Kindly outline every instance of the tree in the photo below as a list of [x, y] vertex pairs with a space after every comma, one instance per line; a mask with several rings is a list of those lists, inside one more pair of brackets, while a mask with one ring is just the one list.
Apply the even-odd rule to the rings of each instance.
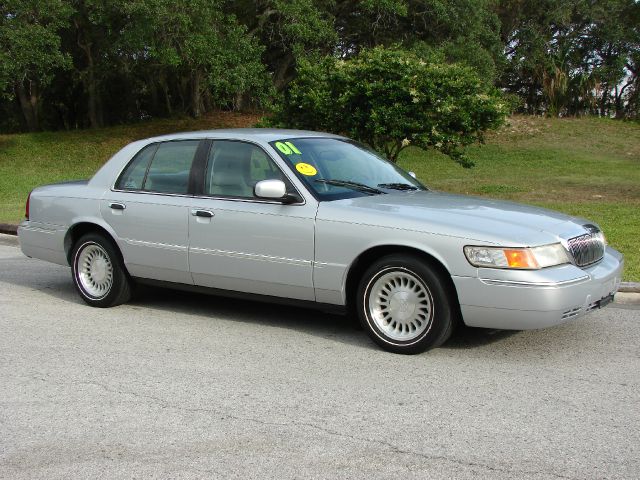
[[626, 115], [635, 89], [634, 59], [640, 48], [640, 3], [634, 0], [604, 0], [596, 2], [584, 0], [502, 0], [496, 3], [496, 11], [501, 19], [507, 65], [498, 84], [522, 97], [527, 113], [545, 113], [549, 115], [576, 115], [586, 113], [620, 117]]
[[633, 88], [638, 74], [633, 69], [634, 58], [640, 50], [640, 4], [634, 0], [603, 0], [593, 4], [589, 10], [589, 33], [585, 36], [581, 46], [581, 55], [583, 59], [584, 70], [588, 70], [597, 83], [600, 91], [599, 108], [600, 115], [607, 116], [614, 115], [618, 118], [622, 118], [625, 113], [625, 101]]
[[384, 153], [389, 160], [396, 162], [402, 149], [410, 145], [425, 149], [434, 147], [465, 167], [473, 164], [464, 154], [463, 147], [482, 140], [485, 130], [499, 127], [507, 111], [496, 91], [481, 81], [470, 67], [427, 61], [412, 53], [401, 50], [378, 48], [362, 51], [358, 56], [346, 61], [326, 57], [321, 61], [301, 63], [297, 78], [291, 85], [270, 121], [271, 125], [318, 130], [341, 133], [363, 142]]
[[318, 52], [328, 54], [332, 52], [339, 38], [334, 30], [332, 9], [334, 4], [330, 1], [294, 0], [262, 0], [258, 1], [240, 0], [227, 3], [227, 8], [245, 26], [252, 37], [265, 46], [262, 58], [264, 64], [272, 74], [274, 88], [281, 92], [294, 77], [297, 60]]
[[238, 24], [234, 16], [223, 12], [221, 1], [201, 0], [156, 0], [151, 11], [150, 26], [153, 30], [149, 40], [149, 56], [172, 73], [187, 82], [189, 94], [189, 112], [196, 117], [206, 110], [205, 100], [219, 105], [230, 98], [251, 91], [258, 96], [265, 94], [266, 74], [260, 59], [262, 48], [257, 42], [246, 34], [246, 29]]
[[24, 120], [30, 131], [39, 130], [41, 126], [41, 106], [42, 92], [52, 81], [55, 71], [70, 67], [70, 57], [60, 50], [61, 39], [58, 32], [68, 21], [71, 11], [64, 2], [53, 0], [6, 0], [0, 6], [0, 91], [11, 97], [15, 95], [18, 99]]

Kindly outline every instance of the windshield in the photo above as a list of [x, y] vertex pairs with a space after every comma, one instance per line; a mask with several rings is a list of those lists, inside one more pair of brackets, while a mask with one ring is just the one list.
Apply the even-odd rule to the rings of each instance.
[[350, 141], [331, 138], [292, 138], [269, 143], [291, 167], [296, 174], [320, 200], [327, 200], [388, 193], [392, 191], [405, 191], [426, 190], [422, 184], [398, 167], [362, 146]]

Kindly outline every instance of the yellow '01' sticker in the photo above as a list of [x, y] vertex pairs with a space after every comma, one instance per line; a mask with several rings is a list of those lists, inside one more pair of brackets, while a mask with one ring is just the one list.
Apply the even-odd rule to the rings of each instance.
[[313, 176], [317, 174], [317, 172], [316, 168], [311, 165], [307, 163], [297, 163], [296, 166], [297, 171], [306, 176]]
[[278, 149], [281, 152], [286, 155], [296, 154], [301, 155], [300, 151], [292, 142], [288, 141], [286, 142], [276, 142], [275, 145]]

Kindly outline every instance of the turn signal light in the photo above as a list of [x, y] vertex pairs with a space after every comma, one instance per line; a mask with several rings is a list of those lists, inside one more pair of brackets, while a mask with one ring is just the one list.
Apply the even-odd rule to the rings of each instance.
[[520, 268], [535, 269], [539, 268], [538, 264], [536, 260], [532, 254], [528, 249], [504, 249], [503, 251], [506, 257], [509, 268]]

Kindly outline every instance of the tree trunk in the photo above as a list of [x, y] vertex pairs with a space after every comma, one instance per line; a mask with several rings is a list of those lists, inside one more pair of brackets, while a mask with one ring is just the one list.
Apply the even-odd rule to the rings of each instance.
[[200, 117], [202, 113], [202, 106], [201, 83], [201, 72], [197, 69], [192, 72], [191, 79], [191, 98], [190, 107], [191, 113], [194, 118]]
[[[150, 104], [149, 109], [152, 116], [155, 117], [159, 115], [161, 109], [160, 107], [159, 94], [158, 89], [159, 91], [159, 85], [154, 81], [149, 82], [150, 100]], [[139, 105], [137, 109], [140, 109]]]
[[600, 102], [600, 116], [602, 117], [606, 117], [608, 116], [608, 112], [607, 107], [609, 96], [609, 90], [608, 86], [604, 88], [602, 92], [602, 96]]
[[103, 125], [101, 103], [100, 105], [99, 90], [92, 63], [88, 70], [85, 85], [88, 96], [88, 113], [90, 124], [92, 128], [98, 128]]
[[[16, 82], [15, 88], [20, 105], [27, 127], [29, 131], [36, 131], [40, 129], [39, 114], [39, 101], [37, 88], [34, 82], [27, 80], [26, 82], [20, 81]], [[28, 90], [25, 86], [25, 82], [28, 84]]]
[[162, 90], [164, 99], [165, 107], [165, 114], [170, 116], [173, 112], [173, 110], [167, 77], [165, 73], [161, 73], [159, 77], [159, 83]]
[[191, 100], [190, 99], [191, 94], [190, 90], [191, 86], [190, 84], [191, 82], [190, 77], [185, 76], [177, 77], [176, 84], [178, 88], [178, 92], [180, 99], [180, 111], [184, 113], [189, 113]]
[[87, 66], [84, 72], [82, 81], [86, 90], [87, 96], [87, 105], [89, 121], [92, 128], [97, 128], [103, 125], [101, 102], [99, 96], [98, 80], [95, 71], [94, 59], [92, 52], [92, 43], [87, 38], [86, 32], [79, 22], [74, 21], [77, 32], [77, 37], [76, 42], [85, 55]]
[[292, 53], [287, 53], [282, 60], [274, 73], [274, 78], [273, 80], [274, 86], [278, 92], [283, 91], [290, 81], [291, 82], [293, 80], [294, 76], [292, 67], [294, 63], [294, 57]]

